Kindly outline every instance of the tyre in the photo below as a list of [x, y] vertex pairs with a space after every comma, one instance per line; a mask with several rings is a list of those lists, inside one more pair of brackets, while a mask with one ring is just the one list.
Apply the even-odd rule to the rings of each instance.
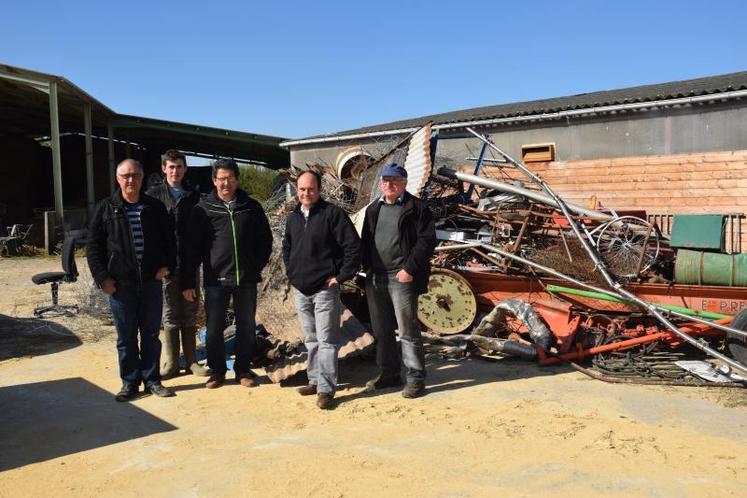
[[[729, 350], [734, 358], [742, 364], [747, 366], [747, 338], [730, 333], [727, 333], [727, 342]], [[743, 331], [747, 331], [747, 309], [738, 312], [731, 324], [731, 327]]]

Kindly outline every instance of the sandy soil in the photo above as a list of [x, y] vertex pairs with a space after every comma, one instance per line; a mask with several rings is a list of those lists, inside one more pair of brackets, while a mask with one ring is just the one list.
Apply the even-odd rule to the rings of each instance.
[[[747, 394], [741, 390], [608, 385], [562, 368], [541, 368], [525, 362], [438, 361], [429, 363], [429, 394], [419, 400], [405, 400], [395, 391], [374, 395], [363, 394], [363, 382], [375, 374], [375, 366], [359, 359], [342, 363], [338, 409], [324, 413], [293, 391], [304, 379], [283, 387], [265, 382], [252, 391], [231, 383], [215, 391], [205, 390], [200, 379], [186, 375], [167, 383], [177, 390], [177, 398], [161, 399], [150, 396], [125, 404], [114, 403], [112, 394], [119, 386], [112, 328], [89, 318], [28, 320], [34, 305], [46, 301], [48, 290], [30, 283], [32, 273], [57, 270], [57, 259], [0, 260], [0, 465], [0, 496], [283, 496], [341, 497], [346, 496], [743, 496], [747, 478]], [[73, 299], [73, 289], [66, 289], [60, 300]]]

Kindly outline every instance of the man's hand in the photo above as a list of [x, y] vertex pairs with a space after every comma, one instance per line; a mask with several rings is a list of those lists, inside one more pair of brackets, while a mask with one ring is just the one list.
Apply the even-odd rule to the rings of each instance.
[[161, 280], [169, 274], [169, 271], [167, 267], [162, 267], [157, 270], [155, 277], [157, 280]]
[[327, 287], [332, 287], [338, 284], [338, 283], [335, 277], [334, 276], [327, 279], [326, 284]]
[[116, 291], [116, 281], [111, 278], [107, 278], [101, 282], [100, 287], [103, 292], [108, 295], [113, 295]]
[[396, 275], [397, 280], [401, 283], [405, 283], [412, 282], [414, 278], [414, 277], [405, 270], [401, 269]]
[[193, 302], [196, 298], [196, 293], [195, 289], [187, 289], [181, 292], [185, 300], [189, 302]]

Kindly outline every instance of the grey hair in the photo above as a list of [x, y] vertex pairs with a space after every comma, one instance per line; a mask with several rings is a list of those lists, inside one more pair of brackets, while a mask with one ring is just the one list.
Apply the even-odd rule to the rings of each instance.
[[144, 169], [142, 163], [136, 159], [128, 158], [120, 162], [117, 166], [117, 170], [122, 166], [128, 163], [135, 165], [140, 171], [142, 173], [144, 173]]

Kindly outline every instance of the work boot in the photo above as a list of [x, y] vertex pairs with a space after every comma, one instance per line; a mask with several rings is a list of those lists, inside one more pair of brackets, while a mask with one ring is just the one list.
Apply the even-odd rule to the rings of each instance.
[[372, 392], [378, 390], [389, 388], [401, 387], [403, 384], [401, 377], [399, 375], [390, 377], [386, 376], [380, 375], [375, 378], [371, 380], [366, 383], [366, 392]]
[[166, 387], [159, 383], [148, 385], [147, 390], [149, 391], [154, 395], [160, 397], [172, 397], [176, 394], [170, 389]]
[[197, 363], [196, 356], [196, 327], [182, 327], [181, 330], [182, 348], [184, 353], [186, 367], [186, 371], [191, 373], [196, 376], [206, 377], [210, 375], [210, 370]]
[[402, 391], [402, 397], [410, 399], [421, 397], [425, 394], [426, 391], [424, 383], [414, 383], [410, 384], [408, 383]]
[[224, 384], [225, 380], [225, 373], [221, 374], [212, 374], [209, 378], [206, 383], [206, 388], [211, 389], [219, 388]]
[[259, 385], [256, 379], [256, 375], [252, 372], [248, 372], [246, 373], [242, 373], [237, 375], [236, 380], [237, 383], [244, 387], [253, 388]]
[[139, 386], [127, 384], [123, 384], [123, 385], [119, 392], [115, 396], [115, 400], [118, 402], [124, 402], [129, 401], [137, 397], [139, 393]]
[[302, 396], [307, 396], [317, 394], [317, 386], [314, 384], [308, 384], [308, 385], [297, 388], [297, 392]]
[[179, 372], [179, 328], [168, 328], [161, 332], [161, 340], [162, 346], [160, 375], [162, 380], [167, 380], [176, 376]]
[[317, 405], [320, 409], [324, 410], [328, 410], [333, 409], [335, 404], [332, 393], [319, 393], [317, 397]]

